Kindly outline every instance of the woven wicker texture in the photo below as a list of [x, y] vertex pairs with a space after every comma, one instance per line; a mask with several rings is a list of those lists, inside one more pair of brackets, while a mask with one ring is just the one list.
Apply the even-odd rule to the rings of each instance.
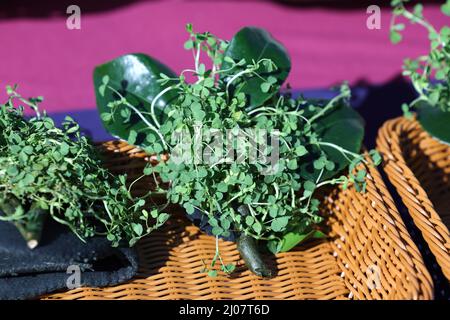
[[[215, 252], [215, 239], [202, 233], [182, 216], [175, 214], [165, 227], [156, 231], [138, 244], [141, 261], [139, 274], [133, 281], [119, 286], [98, 289], [83, 288], [44, 297], [50, 299], [350, 299], [432, 299], [433, 286], [431, 278], [425, 267], [420, 253], [408, 234], [391, 198], [376, 169], [368, 167], [369, 177], [366, 194], [359, 194], [351, 188], [344, 191], [336, 188], [324, 197], [322, 212], [327, 218], [329, 239], [304, 244], [289, 252], [266, 257], [268, 263], [277, 270], [277, 277], [270, 279], [260, 279], [250, 273], [240, 260], [235, 243], [219, 241], [220, 250], [225, 263], [237, 263], [236, 271], [230, 276], [220, 275], [214, 278], [200, 272], [204, 262], [209, 263]], [[106, 150], [107, 167], [113, 172], [127, 172], [132, 179], [140, 175], [145, 161], [151, 160], [140, 150], [119, 142], [110, 142], [103, 145]], [[148, 190], [148, 181], [142, 181], [133, 189]]]
[[411, 121], [402, 117], [387, 121], [379, 131], [377, 142], [378, 149], [382, 152], [384, 159], [384, 167], [389, 179], [397, 190], [407, 208], [414, 222], [424, 237], [442, 270], [445, 276], [450, 280], [450, 235], [449, 231], [450, 221], [450, 147], [433, 139], [428, 133], [423, 130], [417, 121]]

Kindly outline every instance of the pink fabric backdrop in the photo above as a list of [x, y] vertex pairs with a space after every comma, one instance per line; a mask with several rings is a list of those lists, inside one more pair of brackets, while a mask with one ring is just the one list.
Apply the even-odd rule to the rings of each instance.
[[[229, 38], [240, 28], [248, 24], [266, 28], [287, 47], [292, 59], [293, 66], [289, 81], [296, 88], [327, 87], [343, 80], [348, 80], [352, 83], [362, 80], [377, 84], [385, 82], [399, 73], [403, 57], [425, 53], [428, 47], [425, 32], [418, 27], [408, 27], [406, 42], [395, 47], [388, 41], [390, 9], [382, 9], [382, 30], [369, 30], [366, 26], [367, 15], [365, 9], [337, 10], [297, 8], [264, 1], [167, 1], [142, 1], [107, 12], [83, 14], [82, 10], [81, 30], [67, 30], [64, 13], [67, 8], [61, 8], [62, 15], [43, 19], [29, 18], [0, 20], [0, 38], [2, 42], [0, 53], [0, 85], [19, 83], [20, 91], [26, 95], [44, 95], [46, 99], [45, 108], [51, 112], [94, 108], [95, 100], [91, 76], [93, 66], [126, 53], [141, 52], [149, 54], [159, 59], [177, 71], [192, 65], [192, 54], [182, 49], [187, 37], [183, 26], [190, 21], [198, 31], [210, 31], [223, 38]], [[449, 18], [442, 17], [437, 6], [425, 8], [425, 15], [440, 26]]]

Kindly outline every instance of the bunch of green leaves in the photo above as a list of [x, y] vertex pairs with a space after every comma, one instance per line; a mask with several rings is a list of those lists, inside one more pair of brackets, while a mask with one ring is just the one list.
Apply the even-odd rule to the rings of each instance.
[[[406, 116], [410, 118], [412, 116], [411, 109], [417, 111], [418, 119], [424, 129], [439, 140], [450, 143], [450, 132], [447, 127], [450, 122], [450, 26], [445, 26], [438, 30], [423, 16], [423, 4], [416, 4], [410, 11], [406, 6], [410, 0], [393, 0], [391, 4], [394, 8], [391, 24], [391, 41], [398, 44], [402, 39], [401, 31], [405, 29], [405, 24], [397, 22], [399, 18], [403, 17], [413, 24], [419, 25], [423, 27], [427, 30], [430, 43], [429, 53], [414, 59], [406, 59], [403, 68], [403, 74], [411, 79], [413, 85], [418, 95], [416, 99], [409, 104], [404, 104], [402, 107]], [[450, 0], [441, 6], [441, 10], [444, 15], [450, 16]]]
[[[38, 242], [43, 223], [47, 216], [68, 227], [82, 240], [97, 235], [107, 237], [115, 247], [125, 241], [130, 245], [134, 245], [138, 239], [159, 227], [166, 221], [169, 216], [154, 209], [149, 212], [144, 209], [145, 198], [133, 199], [126, 184], [126, 175], [115, 177], [102, 167], [99, 156], [86, 137], [80, 134], [79, 127], [71, 118], [67, 117], [60, 128], [56, 127], [52, 119], [39, 111], [38, 104], [42, 98], [25, 100], [16, 92], [16, 88], [8, 87], [9, 100], [0, 106], [0, 207], [1, 213], [0, 220], [13, 222], [28, 241]], [[35, 112], [35, 116], [28, 119], [24, 117], [24, 106], [30, 106]], [[13, 104], [18, 101], [21, 105], [17, 107]]]
[[[328, 101], [309, 101], [303, 98], [293, 99], [279, 91], [291, 68], [290, 59], [283, 46], [262, 29], [246, 27], [240, 30], [229, 43], [207, 33], [195, 33], [188, 24], [189, 39], [184, 47], [193, 52], [194, 68], [184, 70], [177, 76], [156, 60], [143, 55], [127, 55], [97, 67], [94, 73], [98, 105], [105, 127], [111, 132], [152, 154], [170, 153], [171, 157], [155, 166], [148, 166], [144, 173], [171, 183], [166, 195], [171, 202], [182, 205], [189, 215], [203, 215], [217, 238], [244, 235], [266, 243], [271, 252], [287, 251], [308, 238], [325, 236], [315, 228], [323, 219], [319, 214], [319, 201], [316, 191], [324, 186], [342, 184], [345, 188], [350, 182], [360, 191], [364, 191], [366, 172], [363, 163], [368, 163], [360, 152], [364, 131], [363, 119], [349, 105], [350, 89], [345, 83], [335, 98]], [[247, 150], [260, 141], [252, 132], [263, 129], [270, 133], [275, 132], [280, 142], [279, 157], [274, 170], [267, 174], [270, 166], [262, 162], [239, 161], [237, 157], [227, 157], [230, 150]], [[220, 153], [216, 153], [213, 147], [215, 136], [203, 133], [212, 130], [230, 133], [233, 143]], [[193, 137], [192, 143], [183, 145], [192, 156], [191, 161], [176, 161], [174, 155], [179, 153], [177, 136]], [[377, 165], [381, 159], [375, 151], [370, 151], [374, 161]], [[206, 54], [211, 60], [209, 64], [202, 63], [201, 55]], [[268, 156], [273, 149], [270, 145], [262, 153]], [[348, 166], [350, 175], [339, 175]], [[188, 81], [187, 74], [193, 74], [194, 81]], [[238, 138], [244, 132], [247, 139]], [[215, 260], [221, 256], [216, 254]]]

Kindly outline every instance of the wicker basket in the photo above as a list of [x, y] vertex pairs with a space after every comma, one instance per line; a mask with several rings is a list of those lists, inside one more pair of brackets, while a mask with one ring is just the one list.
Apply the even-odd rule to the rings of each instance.
[[386, 122], [380, 130], [378, 135], [377, 142], [378, 149], [383, 153], [385, 170], [391, 182], [397, 190], [409, 212], [415, 224], [419, 229], [441, 268], [444, 275], [450, 280], [450, 235], [449, 231], [450, 221], [450, 147], [433, 139], [428, 133], [424, 131], [416, 120], [411, 121], [401, 117]]
[[[329, 239], [304, 244], [289, 252], [266, 258], [268, 263], [277, 270], [277, 276], [269, 280], [258, 278], [249, 272], [240, 259], [235, 243], [220, 241], [220, 251], [226, 263], [237, 263], [236, 271], [230, 276], [220, 275], [214, 278], [200, 272], [204, 261], [209, 262], [215, 251], [215, 239], [202, 233], [181, 215], [177, 215], [167, 223], [166, 227], [157, 231], [138, 244], [140, 256], [140, 269], [137, 277], [128, 283], [108, 288], [81, 288], [44, 297], [50, 299], [429, 299], [433, 298], [433, 284], [420, 253], [408, 234], [391, 198], [376, 169], [368, 167], [369, 177], [366, 194], [359, 194], [351, 188], [345, 191], [336, 188], [324, 198], [322, 213], [328, 217]], [[119, 142], [110, 142], [103, 145], [107, 151], [107, 167], [114, 172], [126, 172], [133, 177], [139, 176], [148, 157], [138, 149]], [[144, 182], [139, 185], [143, 193], [148, 186]]]

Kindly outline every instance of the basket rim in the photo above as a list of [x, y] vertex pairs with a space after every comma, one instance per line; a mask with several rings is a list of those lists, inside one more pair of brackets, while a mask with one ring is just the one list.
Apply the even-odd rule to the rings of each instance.
[[[425, 137], [432, 139], [438, 144], [445, 146], [437, 140], [432, 138], [427, 132], [422, 129], [419, 123], [416, 119], [410, 120], [403, 117], [399, 117], [386, 121], [379, 130], [376, 143], [378, 150], [383, 154], [383, 168], [388, 178], [398, 192], [414, 223], [420, 231], [446, 278], [450, 281], [450, 253], [448, 249], [450, 246], [450, 233], [448, 228], [444, 223], [429, 197], [427, 192], [421, 185], [418, 179], [411, 169], [408, 165], [401, 151], [404, 146], [400, 141], [400, 136], [404, 133], [411, 130], [418, 131]], [[450, 146], [448, 146], [448, 151], [450, 155]]]

